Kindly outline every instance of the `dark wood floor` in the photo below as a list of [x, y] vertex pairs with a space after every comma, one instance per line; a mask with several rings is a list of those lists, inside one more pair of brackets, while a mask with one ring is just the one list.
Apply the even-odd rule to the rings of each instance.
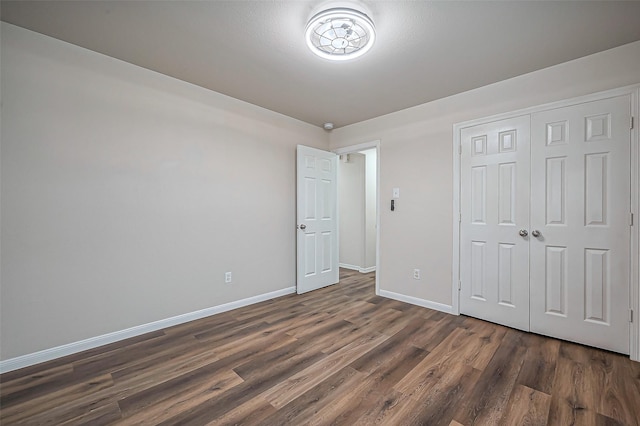
[[384, 425], [639, 425], [640, 413], [640, 365], [624, 356], [522, 332], [463, 316], [457, 317], [375, 296], [372, 275], [342, 271], [341, 284], [300, 296], [291, 295], [120, 342], [1, 376], [1, 424], [12, 424], [222, 424], [301, 425], [305, 424]]

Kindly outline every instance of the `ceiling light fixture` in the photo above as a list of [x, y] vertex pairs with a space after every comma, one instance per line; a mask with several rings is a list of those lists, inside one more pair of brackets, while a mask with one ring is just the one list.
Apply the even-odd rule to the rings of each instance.
[[321, 57], [332, 60], [348, 60], [361, 56], [370, 50], [375, 40], [375, 28], [373, 22], [365, 13], [349, 8], [340, 7], [323, 10], [312, 17], [308, 22], [305, 36], [307, 44], [311, 51]]

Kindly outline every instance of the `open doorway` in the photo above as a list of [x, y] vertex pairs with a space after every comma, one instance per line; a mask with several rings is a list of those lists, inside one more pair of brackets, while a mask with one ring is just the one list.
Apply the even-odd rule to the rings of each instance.
[[[363, 212], [359, 228], [363, 237], [357, 243], [360, 253], [357, 264], [348, 264], [357, 269], [358, 273], [368, 271], [375, 276], [375, 293], [379, 294], [379, 228], [380, 202], [379, 189], [380, 185], [379, 172], [380, 163], [379, 142], [375, 141], [329, 152], [302, 145], [297, 146], [296, 197], [297, 238], [296, 251], [296, 291], [300, 294], [315, 290], [338, 283], [340, 261], [338, 256], [340, 235], [339, 229], [338, 172], [339, 156], [347, 154], [356, 154], [364, 159], [365, 170], [361, 177], [363, 192], [362, 202]], [[376, 183], [366, 186], [367, 154], [372, 149], [369, 160], [369, 180]], [[349, 158], [342, 157], [347, 163]], [[367, 198], [367, 186], [370, 191]], [[367, 209], [369, 213], [367, 222]]]
[[344, 269], [365, 273], [375, 272], [376, 294], [378, 293], [379, 259], [379, 234], [378, 230], [379, 216], [379, 141], [339, 149], [332, 151], [339, 155], [338, 168], [338, 204], [339, 266]]
[[377, 168], [376, 149], [368, 149], [362, 151], [340, 155], [338, 165], [339, 246], [339, 267], [366, 273], [376, 271], [376, 237], [377, 219], [376, 204]]

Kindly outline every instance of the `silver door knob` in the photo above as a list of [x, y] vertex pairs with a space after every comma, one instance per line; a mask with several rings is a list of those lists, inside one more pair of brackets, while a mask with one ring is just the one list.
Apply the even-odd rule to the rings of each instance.
[[304, 224], [302, 224], [298, 227], [302, 230], [305, 230], [306, 229], [306, 225]]
[[522, 229], [519, 231], [519, 235], [522, 237], [526, 237], [528, 235], [528, 231], [524, 229]]
[[533, 230], [531, 234], [532, 236], [537, 238], [537, 237], [541, 236], [541, 232], [538, 230]]

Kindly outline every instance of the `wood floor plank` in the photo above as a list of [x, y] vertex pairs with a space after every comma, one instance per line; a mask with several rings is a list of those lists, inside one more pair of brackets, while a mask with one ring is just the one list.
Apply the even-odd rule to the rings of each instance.
[[453, 332], [406, 376], [395, 386], [396, 390], [417, 400], [427, 398], [429, 393], [439, 386], [440, 382], [446, 383], [453, 377], [461, 377], [463, 367], [468, 366], [472, 367], [482, 352], [488, 341], [467, 330], [456, 328]]
[[409, 398], [413, 403], [407, 409], [395, 414], [392, 418], [393, 424], [447, 426], [453, 418], [458, 408], [472, 392], [482, 373], [478, 370], [469, 365], [460, 363], [452, 365], [450, 370], [446, 371], [437, 382], [435, 382], [423, 396], [416, 399], [413, 395]]
[[128, 375], [116, 378], [118, 371], [111, 374], [113, 385], [105, 386], [90, 393], [79, 395], [74, 398], [67, 398], [55, 399], [55, 404], [46, 403], [50, 399], [54, 399], [56, 392], [42, 398], [46, 404], [42, 404], [40, 398], [35, 398], [18, 406], [28, 410], [35, 406], [40, 411], [29, 418], [36, 424], [44, 423], [44, 419], [67, 419], [93, 410], [103, 405], [108, 405], [128, 396], [190, 372], [196, 369], [216, 361], [217, 359], [210, 348], [204, 348], [208, 350], [200, 353], [189, 352], [181, 357], [158, 365], [154, 368], [143, 371], [139, 371], [134, 375]]
[[547, 338], [533, 334], [528, 336], [529, 342], [523, 365], [517, 383], [550, 395], [556, 371], [556, 363], [561, 341]]
[[[624, 424], [616, 420], [606, 416], [599, 413], [598, 412], [596, 419], [596, 425], [599, 426], [624, 426]], [[637, 425], [637, 422], [634, 423]]]
[[[312, 364], [325, 357], [325, 354], [306, 351], [300, 351], [283, 361], [282, 360], [268, 370], [263, 368], [244, 380], [245, 381], [220, 395], [219, 398], [212, 398], [194, 407], [188, 407], [180, 414], [158, 424], [165, 425], [174, 425], [178, 423], [184, 425], [200, 425], [210, 422], [232, 410], [237, 405], [242, 404], [259, 395], [272, 386], [274, 382], [281, 382]], [[233, 370], [237, 372], [238, 368]]]
[[376, 337], [370, 336], [363, 337], [328, 355], [323, 359], [292, 376], [286, 380], [277, 384], [261, 395], [265, 399], [275, 407], [280, 408], [293, 400], [316, 385], [354, 361], [361, 353], [365, 353], [382, 343], [388, 337], [380, 335]]
[[386, 345], [391, 338], [374, 348], [376, 353], [383, 355], [381, 363], [372, 361], [368, 354], [353, 362], [350, 367], [369, 375], [350, 391], [340, 398], [340, 402], [349, 408], [334, 419], [334, 424], [350, 425], [356, 423], [368, 413], [372, 405], [374, 406], [389, 394], [395, 392], [391, 388], [407, 374], [426, 356], [428, 352], [410, 345], [399, 344], [395, 340], [392, 345]]
[[114, 402], [106, 405], [102, 405], [95, 409], [87, 412], [62, 423], [59, 425], [89, 425], [93, 426], [112, 425], [121, 419], [121, 413], [119, 409], [118, 404]]
[[[363, 379], [363, 374], [349, 367], [345, 367], [332, 375], [322, 382], [300, 395], [292, 401], [282, 407], [271, 416], [265, 419], [264, 424], [282, 425], [287, 424], [297, 424], [317, 422], [318, 411], [332, 402], [336, 393], [341, 392], [347, 392]], [[325, 421], [326, 425], [331, 422]], [[326, 415], [321, 418], [326, 419]]]
[[103, 424], [269, 425], [284, 424], [381, 425], [390, 426], [423, 425], [468, 426], [481, 424], [526, 425], [604, 425], [640, 426], [640, 365], [621, 355], [522, 332], [466, 316], [455, 316], [375, 295], [375, 273], [341, 270], [341, 283], [301, 295], [293, 294], [277, 298], [0, 375], [0, 424], [52, 425]]
[[552, 390], [552, 397], [548, 421], [551, 424], [593, 425], [597, 424], [597, 411], [598, 399], [597, 394], [600, 390], [592, 386], [590, 374], [589, 357], [586, 348], [570, 343], [561, 342], [554, 383]]
[[270, 416], [275, 414], [278, 411], [271, 404], [259, 396], [257, 396], [245, 402], [234, 408], [220, 417], [213, 420], [207, 424], [212, 425], [254, 425], [265, 424], [264, 420]]
[[601, 379], [597, 386], [599, 402], [596, 409], [597, 413], [624, 424], [631, 424], [635, 422], [640, 425], [640, 363], [631, 363], [622, 356], [592, 349], [594, 355], [590, 364], [592, 375]]
[[484, 425], [496, 425], [500, 420], [508, 402], [510, 395], [523, 363], [526, 350], [524, 343], [524, 333], [509, 329], [505, 335], [500, 346], [478, 380], [473, 393], [468, 398], [453, 418], [463, 424]]
[[18, 404], [8, 407], [3, 407], [0, 416], [0, 423], [4, 424], [25, 423], [42, 424], [63, 422], [85, 414], [91, 410], [90, 407], [74, 405], [70, 407], [58, 416], [56, 421], [50, 420], [50, 411], [64, 405], [67, 401], [76, 399], [82, 396], [88, 395], [96, 393], [102, 389], [112, 387], [114, 383], [111, 375], [107, 373], [99, 376], [86, 379], [83, 382], [74, 384], [51, 393], [36, 397], [29, 401], [29, 404]]
[[499, 423], [502, 426], [523, 425], [538, 426], [542, 426], [546, 425], [550, 407], [551, 397], [550, 395], [522, 385], [516, 385], [512, 392], [505, 411]]
[[68, 364], [58, 366], [4, 383], [0, 387], [0, 407], [7, 407], [25, 400], [33, 398], [39, 395], [48, 393], [53, 389], [66, 386], [74, 377], [74, 370], [72, 364]]
[[[175, 340], [168, 338], [165, 333], [163, 335], [134, 344], [126, 348], [119, 348], [104, 354], [100, 353], [85, 359], [79, 360], [73, 363], [75, 373], [80, 376], [89, 376], [98, 374], [102, 371], [111, 371], [115, 369], [123, 367], [132, 362], [136, 362], [143, 358], [156, 355], [160, 351], [167, 346], [175, 346]], [[187, 339], [193, 341], [192, 337], [188, 336]]]
[[401, 413], [410, 408], [410, 404], [415, 403], [415, 401], [399, 392], [391, 389], [391, 391], [379, 397], [357, 421], [353, 424], [357, 426], [382, 425], [399, 425], [393, 419], [396, 414]]
[[411, 336], [419, 330], [422, 322], [419, 318], [406, 324], [404, 328], [384, 341], [379, 345], [364, 353], [350, 365], [357, 370], [370, 374], [377, 370], [395, 362], [399, 359], [406, 364], [414, 359], [423, 359], [428, 353], [428, 352], [411, 344]]
[[222, 370], [211, 375], [195, 378], [190, 386], [182, 389], [179, 393], [165, 394], [156, 400], [147, 399], [142, 400], [135, 394], [119, 401], [118, 405], [124, 418], [121, 424], [157, 424], [179, 415], [184, 411], [185, 407], [196, 406], [219, 395], [244, 381], [231, 370]]
[[331, 334], [308, 336], [301, 338], [324, 353], [329, 354], [335, 352], [351, 342], [362, 337], [368, 337], [373, 338], [381, 335], [380, 330], [376, 330], [371, 328], [363, 327], [349, 323], [345, 321], [349, 325], [339, 329]]

